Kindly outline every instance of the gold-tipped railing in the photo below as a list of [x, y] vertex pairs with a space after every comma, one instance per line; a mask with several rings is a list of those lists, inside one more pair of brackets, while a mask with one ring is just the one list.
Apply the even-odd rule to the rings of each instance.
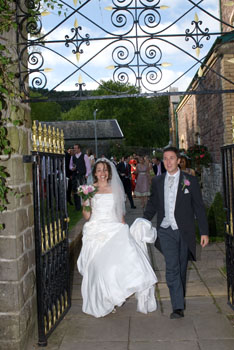
[[42, 152], [49, 153], [64, 154], [64, 135], [63, 130], [55, 129], [55, 127], [48, 126], [48, 129], [46, 124], [43, 125], [43, 128], [41, 122], [38, 123], [34, 120], [32, 128], [32, 139], [33, 147], [32, 147], [34, 152]]

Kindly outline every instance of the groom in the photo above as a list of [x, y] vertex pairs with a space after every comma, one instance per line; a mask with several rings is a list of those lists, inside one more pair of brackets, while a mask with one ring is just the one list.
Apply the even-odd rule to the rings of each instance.
[[184, 317], [185, 301], [186, 276], [188, 259], [196, 260], [196, 247], [195, 224], [194, 220], [196, 216], [201, 236], [201, 245], [203, 248], [209, 243], [208, 230], [208, 225], [204, 206], [199, 185], [196, 177], [190, 175], [181, 171], [178, 166], [180, 162], [179, 153], [178, 149], [174, 147], [167, 147], [163, 153], [163, 161], [167, 172], [159, 176], [153, 178], [152, 182], [151, 195], [146, 207], [144, 214], [144, 218], [151, 220], [157, 212], [157, 224], [158, 238], [160, 245], [166, 264], [166, 281], [169, 289], [173, 311], [170, 316], [171, 319], [176, 319]]

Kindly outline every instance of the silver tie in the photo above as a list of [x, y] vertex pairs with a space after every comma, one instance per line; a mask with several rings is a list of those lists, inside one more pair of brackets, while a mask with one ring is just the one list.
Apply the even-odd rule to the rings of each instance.
[[174, 183], [174, 178], [175, 180], [174, 176], [169, 176], [168, 179], [168, 185], [170, 189], [171, 189]]

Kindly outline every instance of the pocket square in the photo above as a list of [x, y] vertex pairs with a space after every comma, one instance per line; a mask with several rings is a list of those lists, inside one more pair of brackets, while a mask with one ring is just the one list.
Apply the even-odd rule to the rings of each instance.
[[187, 189], [185, 189], [184, 194], [188, 194], [189, 192], [189, 190]]

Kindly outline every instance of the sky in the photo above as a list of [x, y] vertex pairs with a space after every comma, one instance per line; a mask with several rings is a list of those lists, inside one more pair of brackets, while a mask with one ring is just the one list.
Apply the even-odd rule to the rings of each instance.
[[[141, 92], [159, 92], [168, 90], [170, 86], [176, 87], [181, 91], [186, 90], [200, 64], [197, 60], [201, 60], [205, 57], [217, 37], [212, 35], [208, 41], [205, 37], [200, 42], [204, 45], [200, 50], [199, 57], [193, 48], [194, 42], [191, 38], [187, 41], [183, 38], [175, 35], [184, 34], [186, 30], [193, 31], [195, 26], [192, 22], [196, 17], [201, 21], [199, 25], [202, 31], [208, 29], [209, 33], [219, 33], [221, 24], [199, 8], [192, 9], [193, 3], [199, 4], [201, 8], [219, 19], [219, 0], [112, 0], [74, 0], [64, 1], [58, 0], [58, 5], [63, 4], [62, 13], [58, 15], [59, 6], [52, 10], [47, 7], [46, 3], [41, 7], [42, 17], [41, 15], [42, 28], [40, 36], [45, 41], [45, 45], [34, 45], [29, 52], [40, 52], [43, 57], [43, 61], [38, 54], [38, 58], [47, 80], [45, 88], [59, 90], [78, 90], [77, 83], [84, 83], [83, 89], [96, 89], [101, 80], [113, 79], [114, 67], [119, 64], [125, 64], [129, 67], [117, 70], [114, 76], [117, 80], [123, 78], [123, 82], [129, 81], [132, 85], [138, 81], [142, 81]], [[78, 27], [78, 39], [89, 37], [89, 41], [84, 41], [80, 46], [81, 53], [77, 54], [77, 46], [73, 43], [64, 44], [65, 37], [71, 39], [75, 35], [74, 27]], [[30, 84], [33, 85], [33, 79], [40, 76], [36, 73], [30, 75]], [[157, 5], [156, 11], [149, 10], [145, 7]], [[116, 12], [113, 7], [126, 7]], [[132, 7], [141, 6], [137, 13]], [[157, 67], [147, 67], [147, 65], [156, 63]], [[136, 17], [139, 21], [137, 25], [133, 24]], [[158, 35], [153, 40], [149, 35]], [[30, 68], [37, 68], [39, 65], [31, 65]], [[140, 65], [138, 72], [137, 68], [137, 59]], [[122, 41], [118, 40], [120, 35], [122, 36]], [[53, 43], [58, 40], [62, 42]], [[184, 76], [179, 77], [188, 71]], [[136, 31], [138, 36], [136, 41]], [[140, 54], [135, 54], [136, 50]]]

